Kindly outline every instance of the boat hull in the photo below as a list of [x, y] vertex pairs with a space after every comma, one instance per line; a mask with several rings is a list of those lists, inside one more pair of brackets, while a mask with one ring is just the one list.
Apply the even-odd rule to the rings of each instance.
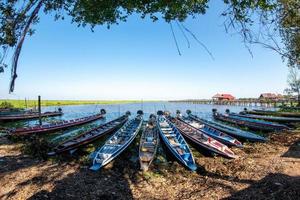
[[[93, 164], [90, 168], [91, 170], [96, 171], [102, 168], [102, 167], [106, 165], [114, 159], [119, 155], [133, 142], [137, 135], [142, 125], [142, 119], [133, 119], [129, 121], [105, 142], [105, 143], [100, 149], [96, 151], [91, 154], [91, 159], [93, 160]], [[126, 132], [127, 131], [133, 131], [129, 137], [130, 138], [126, 140], [125, 143], [120, 146], [115, 145], [113, 146], [117, 148], [109, 155], [109, 157], [102, 159], [101, 162], [98, 161], [100, 154], [106, 153], [105, 152], [104, 148], [108, 146], [106, 145], [109, 145], [109, 141], [110, 141], [119, 134]], [[131, 130], [130, 127], [130, 123], [136, 123], [135, 126], [134, 130]], [[133, 121], [133, 120], [137, 120], [138, 121]]]
[[243, 127], [247, 127], [254, 130], [269, 131], [275, 131], [288, 130], [289, 128], [289, 127], [282, 125], [269, 122], [268, 123], [260, 120], [251, 119], [247, 118], [236, 117], [228, 115], [228, 116], [223, 115], [218, 113], [214, 113], [213, 116], [216, 119], [222, 121], [227, 122]]
[[[236, 158], [237, 156], [224, 144], [214, 139], [197, 129], [181, 121], [177, 120], [174, 117], [172, 121], [184, 137], [191, 141], [196, 145], [201, 148], [213, 154], [217, 154], [228, 158]], [[189, 134], [188, 132], [192, 132], [194, 134]]]
[[139, 158], [140, 166], [142, 171], [147, 171], [149, 168], [152, 162], [153, 161], [158, 148], [159, 140], [158, 130], [155, 123], [154, 127], [153, 125], [146, 124], [148, 125], [146, 127], [142, 134], [140, 141], [139, 154]]
[[248, 131], [244, 131], [227, 125], [216, 122], [208, 121], [200, 118], [194, 115], [189, 114], [191, 115], [188, 117], [205, 124], [219, 130], [224, 132], [237, 138], [241, 140], [247, 140], [253, 142], [263, 142], [267, 141], [267, 139], [263, 137], [256, 134], [252, 133]]
[[[166, 146], [167, 148], [178, 161], [184, 166], [192, 171], [196, 171], [197, 169], [194, 159], [186, 141], [184, 139], [174, 125], [165, 118], [161, 116], [159, 117], [157, 122], [159, 130], [159, 133], [162, 140]], [[160, 120], [164, 119], [170, 126], [171, 130], [175, 132], [176, 136], [176, 138], [181, 139], [182, 145], [186, 145], [185, 146], [187, 149], [189, 156], [191, 156], [192, 159], [189, 163], [184, 159], [180, 155], [171, 144], [169, 140], [166, 136], [163, 131], [164, 129], [161, 127]]]
[[[88, 144], [96, 140], [97, 140], [103, 136], [113, 132], [115, 131], [123, 125], [128, 119], [128, 117], [123, 116], [119, 118], [106, 123], [99, 126], [91, 130], [81, 134], [78, 136], [69, 140], [65, 141], [61, 144], [54, 148], [54, 152], [52, 153], [50, 153], [50, 155], [62, 153], [70, 151], [76, 149], [80, 147]], [[117, 123], [115, 122], [119, 122], [118, 124], [107, 129], [103, 131], [102, 129], [106, 126], [108, 126], [113, 123]], [[93, 135], [94, 136], [89, 137], [87, 137], [93, 133], [93, 132], [97, 132], [98, 130], [98, 133]], [[86, 138], [81, 140], [80, 141], [81, 138]], [[78, 142], [72, 142], [75, 141], [78, 140]], [[69, 143], [70, 145], [67, 144]]]
[[[31, 114], [25, 113], [27, 114], [10, 115], [0, 116], [0, 121], [5, 122], [13, 121], [28, 120], [35, 119], [39, 118], [39, 114], [37, 113], [29, 113]], [[60, 116], [64, 114], [61, 112], [46, 112], [41, 114], [41, 117], [51, 117]]]
[[33, 134], [40, 134], [53, 132], [69, 128], [75, 126], [83, 125], [84, 124], [101, 119], [104, 117], [104, 114], [98, 114], [93, 116], [88, 117], [87, 116], [85, 120], [72, 120], [68, 121], [64, 124], [65, 123], [59, 123], [42, 126], [30, 127], [32, 128], [18, 129], [12, 130], [10, 133], [11, 136], [25, 136]]

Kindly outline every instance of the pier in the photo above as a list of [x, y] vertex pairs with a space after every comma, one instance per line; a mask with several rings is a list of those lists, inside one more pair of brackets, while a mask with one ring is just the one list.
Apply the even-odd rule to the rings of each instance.
[[181, 103], [200, 104], [221, 105], [239, 106], [252, 107], [266, 107], [275, 108], [281, 106], [293, 106], [297, 105], [297, 101], [296, 103], [295, 100], [286, 99], [280, 100], [273, 100], [253, 99], [241, 99], [229, 100], [225, 100], [219, 101], [211, 99], [198, 99], [200, 100], [195, 99], [192, 99], [188, 100], [178, 100], [170, 101], [168, 102], [177, 103]]

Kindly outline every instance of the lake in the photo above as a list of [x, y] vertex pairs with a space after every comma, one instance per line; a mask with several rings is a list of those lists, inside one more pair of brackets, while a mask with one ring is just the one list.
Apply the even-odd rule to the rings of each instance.
[[[107, 113], [105, 118], [82, 126], [76, 127], [55, 133], [50, 135], [48, 138], [54, 142], [63, 140], [76, 135], [86, 130], [94, 127], [116, 118], [123, 114], [127, 111], [131, 111], [131, 117], [135, 117], [138, 110], [143, 110], [144, 114], [144, 119], [148, 119], [149, 115], [153, 113], [156, 114], [158, 110], [167, 110], [174, 114], [175, 114], [176, 110], [180, 110], [184, 115], [187, 109], [191, 110], [193, 113], [206, 119], [212, 119], [212, 109], [215, 108], [220, 112], [225, 112], [226, 109], [229, 109], [234, 112], [238, 112], [243, 110], [244, 106], [211, 105], [203, 104], [176, 103], [164, 102], [145, 102], [143, 103], [121, 104], [85, 105], [59, 106], [46, 107], [42, 107], [42, 112], [50, 111], [54, 111], [61, 107], [64, 114], [58, 117], [43, 118], [43, 124], [50, 123], [54, 121], [61, 120], [68, 120], [87, 116], [95, 114], [99, 112], [102, 108], [106, 110]], [[34, 126], [38, 124], [38, 120], [33, 120], [29, 121], [23, 121], [1, 124], [1, 126], [12, 127]]]

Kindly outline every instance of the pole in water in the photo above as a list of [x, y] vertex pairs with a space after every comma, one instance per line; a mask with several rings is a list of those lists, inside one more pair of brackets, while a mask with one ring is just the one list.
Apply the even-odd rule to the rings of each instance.
[[39, 120], [39, 124], [42, 125], [41, 114], [41, 97], [39, 94], [38, 99], [38, 106]]

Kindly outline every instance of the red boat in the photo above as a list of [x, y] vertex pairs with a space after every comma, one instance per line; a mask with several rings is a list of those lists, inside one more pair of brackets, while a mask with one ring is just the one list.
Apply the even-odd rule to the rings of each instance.
[[128, 119], [128, 115], [124, 115], [120, 117], [107, 123], [101, 125], [93, 129], [83, 133], [62, 143], [55, 147], [53, 152], [48, 153], [48, 155], [54, 155], [60, 153], [61, 153], [75, 149], [81, 146], [86, 145], [105, 135], [106, 134], [113, 132], [122, 126]]
[[198, 146], [203, 148], [208, 151], [214, 153], [230, 158], [234, 158], [238, 157], [234, 154], [234, 152], [230, 150], [227, 146], [203, 133], [199, 130], [177, 119], [172, 117], [168, 117], [168, 118], [178, 129], [182, 134], [185, 137], [191, 141]]
[[15, 136], [24, 136], [32, 134], [40, 134], [45, 133], [52, 132], [64, 129], [71, 127], [80, 125], [84, 124], [103, 118], [106, 112], [104, 109], [101, 109], [101, 110], [100, 114], [98, 114], [86, 117], [76, 119], [67, 121], [63, 121], [51, 124], [44, 125], [32, 127], [20, 128], [14, 129], [10, 131], [10, 135]]
[[[0, 117], [0, 121], [4, 122], [11, 121], [27, 120], [39, 118], [39, 113], [37, 112], [24, 112], [26, 113], [16, 114], [12, 114], [1, 116]], [[49, 117], [60, 116], [64, 113], [60, 110], [59, 111], [49, 112], [41, 113], [41, 117]]]

